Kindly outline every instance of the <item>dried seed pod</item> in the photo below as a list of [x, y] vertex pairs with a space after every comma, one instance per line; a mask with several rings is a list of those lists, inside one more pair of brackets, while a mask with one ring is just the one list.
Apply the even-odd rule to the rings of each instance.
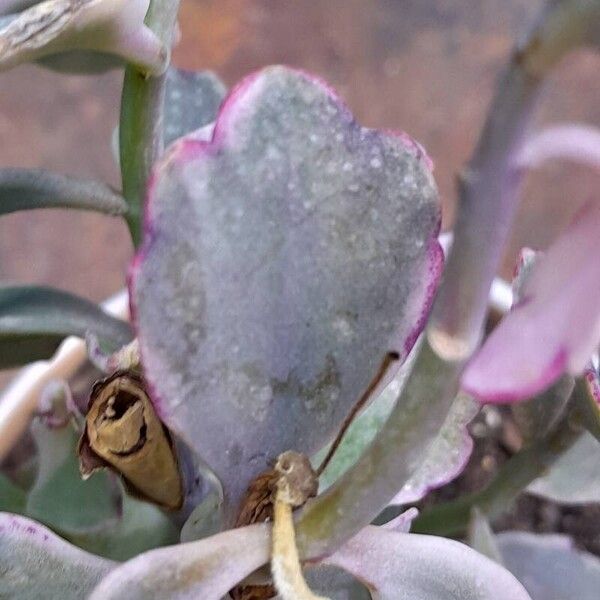
[[80, 470], [84, 479], [97, 469], [107, 467], [121, 475], [127, 488], [132, 494], [170, 510], [178, 510], [183, 502], [182, 479], [171, 439], [168, 432], [158, 417], [144, 388], [143, 381], [137, 375], [122, 371], [96, 383], [93, 387], [84, 431], [79, 443]]

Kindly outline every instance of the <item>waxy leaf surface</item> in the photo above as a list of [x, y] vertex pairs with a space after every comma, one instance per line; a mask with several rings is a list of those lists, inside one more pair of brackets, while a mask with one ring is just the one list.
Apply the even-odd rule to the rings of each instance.
[[286, 67], [270, 67], [244, 80], [222, 105], [210, 143], [190, 137], [175, 144], [155, 169], [146, 216], [146, 242], [135, 261], [131, 275], [132, 301], [146, 376], [155, 405], [166, 424], [196, 450], [222, 481], [230, 517], [251, 479], [266, 468], [278, 454], [290, 448], [311, 455], [331, 439], [348, 412], [371, 381], [389, 350], [398, 352], [401, 362], [407, 355], [425, 321], [441, 270], [442, 254], [437, 240], [440, 218], [437, 194], [426, 155], [409, 137], [360, 128], [338, 98], [320, 81]]
[[18, 598], [22, 600], [36, 600], [40, 598], [59, 598], [63, 600], [78, 600], [85, 598], [106, 573], [116, 564], [85, 552], [66, 542], [44, 527], [26, 518], [6, 513], [0, 513], [0, 598]]

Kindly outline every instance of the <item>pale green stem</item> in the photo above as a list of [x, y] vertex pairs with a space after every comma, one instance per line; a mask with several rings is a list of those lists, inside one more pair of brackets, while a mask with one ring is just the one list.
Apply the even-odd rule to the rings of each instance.
[[[134, 245], [138, 246], [142, 239], [142, 213], [148, 179], [153, 165], [163, 151], [163, 113], [166, 75], [149, 76], [141, 72], [134, 66], [128, 66], [125, 71], [121, 108], [119, 138], [123, 194], [129, 204], [128, 223]], [[161, 40], [166, 47], [170, 48], [180, 0], [152, 0], [145, 21], [148, 26]]]

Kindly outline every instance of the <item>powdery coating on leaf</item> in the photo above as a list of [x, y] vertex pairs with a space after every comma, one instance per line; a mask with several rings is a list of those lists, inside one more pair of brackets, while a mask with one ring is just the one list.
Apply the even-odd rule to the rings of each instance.
[[220, 105], [226, 93], [226, 88], [216, 75], [208, 71], [196, 72], [173, 68], [169, 68], [167, 74], [164, 122], [165, 122], [164, 135], [166, 145], [187, 134], [211, 123], [215, 120]]
[[519, 582], [504, 568], [459, 542], [438, 537], [398, 533], [368, 526], [337, 552], [322, 562], [344, 568], [362, 581], [375, 593], [378, 600], [500, 600], [531, 600]]
[[523, 584], [531, 596], [532, 600], [563, 600], [567, 598], [581, 600], [597, 600], [600, 587], [600, 559], [594, 555], [574, 549], [572, 541], [568, 536], [556, 535], [539, 535], [523, 532], [507, 532], [497, 535], [498, 541], [505, 565]]
[[586, 431], [575, 444], [560, 456], [557, 462], [552, 465], [543, 477], [536, 479], [528, 488], [528, 492], [555, 502], [571, 505], [591, 503], [600, 503], [600, 443]]
[[142, 554], [113, 570], [95, 589], [89, 600], [165, 600], [189, 600], [193, 599], [216, 600], [221, 598], [240, 581], [269, 560], [270, 546], [269, 542], [270, 530], [267, 525], [261, 524], [228, 531], [200, 541], [155, 550]]
[[44, 527], [26, 518], [0, 512], [0, 598], [18, 598], [22, 600], [36, 600], [40, 598], [60, 598], [64, 600], [78, 600], [85, 597], [101, 579], [116, 563], [89, 554], [69, 544]]
[[167, 424], [204, 458], [224, 484], [227, 504], [234, 508], [250, 480], [281, 452], [290, 448], [310, 455], [327, 442], [371, 380], [388, 350], [396, 350], [404, 360], [431, 303], [441, 265], [441, 253], [437, 244], [440, 214], [434, 181], [420, 150], [400, 137], [358, 127], [345, 106], [321, 82], [289, 68], [273, 67], [252, 75], [236, 88], [221, 108], [212, 142], [179, 141], [156, 168], [148, 197], [146, 243], [133, 264], [131, 276], [132, 301], [143, 360], [155, 405]]
[[582, 371], [600, 342], [600, 263], [597, 259], [597, 247], [600, 234], [600, 201], [586, 206], [573, 223], [533, 267], [529, 279], [523, 286], [522, 299], [492, 333], [463, 373], [462, 385], [465, 390], [485, 402], [508, 402], [522, 400], [532, 396], [549, 386], [565, 371], [576, 374]]

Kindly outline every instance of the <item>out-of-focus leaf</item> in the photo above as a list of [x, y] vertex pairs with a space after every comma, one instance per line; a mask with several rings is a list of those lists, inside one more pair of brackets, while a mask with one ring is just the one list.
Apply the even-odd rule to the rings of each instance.
[[500, 600], [531, 600], [522, 586], [506, 569], [461, 543], [440, 537], [398, 533], [369, 525], [337, 552], [324, 560], [324, 564], [331, 564], [345, 569], [363, 582], [375, 593], [378, 600]]
[[586, 431], [549, 469], [545, 475], [535, 480], [527, 489], [532, 494], [563, 504], [581, 504], [595, 502], [600, 503], [600, 443]]
[[38, 451], [39, 459], [39, 468], [35, 483], [27, 496], [26, 515], [41, 522], [68, 537], [83, 530], [105, 524], [106, 520], [118, 518], [119, 502], [116, 485], [110, 482], [106, 473], [102, 473], [85, 481], [81, 478], [76, 452], [78, 436], [74, 429], [68, 424], [61, 429], [49, 428], [39, 421], [31, 425]]
[[200, 599], [220, 599], [240, 581], [269, 560], [269, 526], [262, 524], [228, 531], [203, 540], [156, 550], [140, 555], [112, 571], [95, 589], [88, 600], [120, 600], [125, 598], [129, 600]]
[[[324, 565], [305, 569], [305, 578], [309, 587], [315, 594], [324, 595], [330, 600], [372, 600], [371, 594], [365, 586], [351, 575], [340, 568]], [[282, 600], [280, 596], [277, 596], [278, 600]]]
[[374, 376], [388, 351], [397, 351], [403, 361], [425, 322], [441, 268], [441, 252], [437, 239], [440, 206], [428, 162], [419, 146], [406, 137], [360, 128], [336, 96], [318, 80], [284, 67], [273, 67], [248, 77], [230, 96], [221, 109], [210, 144], [191, 139], [178, 142], [156, 168], [148, 206], [146, 244], [136, 258], [131, 279], [141, 353], [157, 410], [167, 425], [199, 453], [222, 481], [230, 519], [248, 483], [280, 453], [291, 448], [312, 455], [329, 440]]
[[2, 513], [0, 517], [0, 598], [26, 600], [37, 600], [41, 598], [59, 598], [63, 600], [79, 600], [85, 597], [108, 571], [114, 566], [112, 562], [92, 555], [77, 548], [61, 539], [49, 530], [35, 522], [12, 514]]
[[[480, 409], [478, 403], [466, 396], [460, 394], [455, 401], [442, 428], [424, 456], [421, 464], [395, 497], [393, 504], [406, 504], [419, 501], [431, 490], [446, 484], [460, 474], [472, 451], [472, 440], [466, 427]], [[321, 476], [320, 483], [322, 491], [327, 488], [358, 460], [364, 450], [371, 442], [389, 415], [398, 396], [398, 382], [392, 382], [386, 391], [369, 406], [352, 424], [330, 463]]]
[[96, 554], [115, 560], [128, 560], [143, 552], [159, 547], [176, 543], [178, 539], [178, 531], [172, 521], [157, 507], [148, 503], [134, 499], [123, 492], [121, 514], [117, 517], [85, 531], [73, 532], [69, 535], [69, 540], [76, 545]]
[[10, 368], [36, 360], [49, 358], [66, 336], [73, 335], [84, 337], [87, 331], [93, 332], [100, 338], [108, 340], [117, 347], [131, 340], [132, 335], [129, 324], [107, 314], [92, 302], [65, 292], [51, 288], [32, 286], [16, 286], [14, 287], [0, 287], [0, 368]]
[[39, 169], [8, 168], [0, 170], [0, 215], [22, 210], [49, 208], [70, 208], [96, 211], [113, 215], [124, 215], [127, 211], [127, 205], [124, 199], [110, 187], [100, 182], [83, 180]]
[[180, 138], [215, 121], [220, 104], [225, 96], [226, 90], [225, 86], [214, 73], [207, 71], [195, 72], [170, 67], [167, 73], [164, 120], [164, 132], [165, 144], [167, 145]]
[[26, 492], [16, 485], [4, 474], [0, 473], [0, 511], [5, 512], [22, 512], [26, 501]]
[[600, 558], [576, 549], [568, 536], [556, 535], [540, 535], [524, 532], [506, 532], [497, 535], [498, 541], [505, 565], [522, 583], [531, 596], [532, 600], [597, 600], [600, 588]]
[[483, 555], [500, 564], [503, 564], [502, 556], [496, 538], [486, 517], [476, 507], [472, 510], [468, 533], [468, 542], [471, 547]]
[[[206, 126], [213, 124], [217, 116], [218, 109], [226, 94], [226, 87], [216, 75], [210, 71], [190, 71], [169, 67], [167, 72], [164, 111], [164, 139], [165, 145], [169, 145], [178, 139], [193, 132], [198, 139], [202, 138], [208, 140], [212, 137], [212, 128]], [[120, 160], [119, 139], [119, 126], [113, 132], [111, 148], [118, 165]], [[201, 135], [199, 130], [206, 128]]]

